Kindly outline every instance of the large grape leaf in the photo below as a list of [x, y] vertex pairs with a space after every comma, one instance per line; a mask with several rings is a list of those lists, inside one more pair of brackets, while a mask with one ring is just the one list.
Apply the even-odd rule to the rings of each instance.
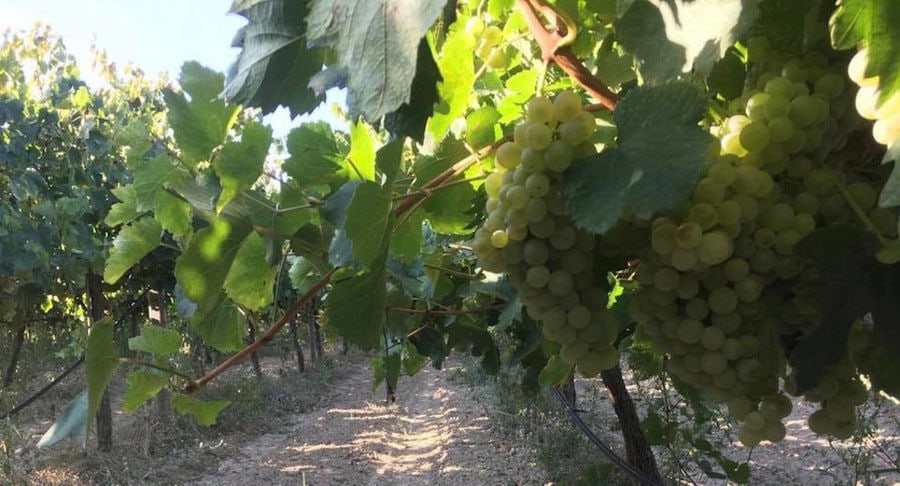
[[660, 86], [643, 86], [631, 90], [616, 106], [613, 115], [619, 134], [618, 145], [574, 164], [565, 175], [562, 191], [568, 207], [576, 224], [600, 235], [610, 229], [623, 213], [647, 220], [659, 211], [670, 209], [687, 200], [700, 173], [711, 137], [697, 125], [707, 107], [705, 97], [698, 89], [686, 83], [673, 83]]
[[424, 142], [425, 129], [427, 121], [434, 111], [434, 106], [438, 99], [437, 83], [441, 80], [441, 75], [427, 41], [423, 38], [419, 44], [415, 74], [411, 86], [411, 97], [409, 101], [403, 104], [395, 111], [385, 115], [383, 126], [393, 136], [400, 138], [408, 136], [420, 143]]
[[339, 162], [343, 158], [342, 151], [329, 125], [323, 121], [313, 123], [306, 123], [292, 130], [287, 137], [287, 149], [290, 154], [282, 166], [283, 170], [300, 184], [308, 184], [331, 183], [344, 180], [350, 175]]
[[[94, 417], [100, 405], [101, 399], [119, 363], [115, 350], [114, 337], [114, 326], [111, 318], [107, 317], [93, 323], [89, 332], [85, 349], [85, 377], [87, 384], [88, 403], [87, 412], [87, 417]], [[88, 420], [86, 424], [86, 437], [90, 431], [92, 420]]]
[[167, 356], [176, 352], [182, 348], [182, 339], [180, 334], [174, 330], [155, 325], [143, 327], [140, 335], [133, 337], [128, 340], [129, 349], [136, 351], [142, 351], [150, 353], [157, 356]]
[[161, 227], [153, 218], [144, 217], [121, 228], [113, 242], [113, 246], [107, 259], [104, 271], [104, 280], [109, 283], [115, 283], [134, 265], [161, 243]]
[[323, 63], [323, 53], [320, 49], [308, 48], [305, 35], [306, 24], [304, 20], [308, 12], [308, 2], [287, 0], [235, 0], [230, 11], [245, 18], [249, 23], [238, 31], [231, 46], [241, 48], [240, 54], [229, 69], [226, 77], [224, 97], [231, 102], [261, 108], [264, 113], [270, 113], [279, 105], [287, 106], [292, 116], [311, 111], [320, 101], [308, 86], [311, 77], [320, 71]]
[[124, 186], [120, 186], [113, 189], [111, 191], [118, 201], [111, 206], [104, 220], [107, 225], [113, 227], [130, 222], [138, 218], [142, 212], [137, 209], [137, 197], [133, 184], [129, 184]]
[[468, 107], [469, 98], [473, 95], [474, 77], [474, 54], [466, 39], [462, 29], [451, 30], [441, 49], [440, 56], [437, 63], [442, 80], [438, 85], [438, 91], [440, 100], [427, 124], [427, 129], [436, 143], [440, 142], [448, 131], [453, 120], [463, 115]]
[[239, 304], [250, 309], [255, 310], [262, 308], [272, 302], [274, 295], [273, 288], [278, 268], [277, 265], [269, 265], [266, 260], [266, 245], [262, 238], [256, 233], [252, 233], [244, 239], [242, 246], [238, 251], [224, 283], [224, 288], [229, 297]]
[[[470, 184], [462, 183], [435, 191], [426, 198], [421, 207], [425, 210], [426, 216], [435, 231], [446, 234], [466, 234], [472, 232], [468, 227], [472, 220], [472, 216], [469, 212], [476, 192]], [[423, 185], [462, 159], [470, 154], [463, 143], [455, 139], [445, 138], [433, 155], [420, 155], [413, 166], [416, 187]]]
[[895, 0], [842, 0], [831, 18], [831, 37], [833, 46], [837, 49], [852, 49], [863, 43], [868, 48], [866, 76], [879, 76], [879, 102], [883, 102], [900, 89], [900, 14], [900, 3]]
[[169, 124], [172, 129], [184, 162], [193, 168], [201, 161], [208, 160], [213, 149], [224, 143], [229, 128], [234, 121], [239, 110], [238, 105], [228, 105], [218, 97], [224, 83], [224, 76], [195, 62], [187, 62], [182, 67], [181, 75], [179, 79], [183, 92], [176, 92], [170, 89], [164, 90]]
[[365, 180], [375, 180], [375, 142], [373, 134], [369, 127], [364, 121], [360, 119], [354, 124], [350, 126], [350, 150], [347, 157], [354, 170], [353, 174]]
[[87, 389], [78, 395], [61, 410], [55, 422], [43, 435], [37, 444], [38, 448], [48, 447], [67, 437], [84, 437], [88, 419], [88, 396]]
[[265, 161], [272, 138], [272, 129], [257, 122], [252, 122], [243, 127], [240, 142], [229, 142], [224, 145], [213, 161], [213, 166], [222, 186], [222, 191], [216, 204], [219, 211], [241, 191], [248, 189], [253, 185], [262, 173]]
[[228, 298], [224, 291], [219, 291], [213, 297], [211, 301], [197, 310], [191, 318], [191, 326], [203, 339], [205, 343], [223, 352], [239, 350], [243, 345], [243, 339], [247, 325], [244, 316], [236, 304]]
[[383, 243], [390, 228], [389, 224], [392, 204], [389, 188], [383, 188], [374, 182], [366, 181], [357, 186], [347, 207], [343, 228], [351, 242], [353, 257], [363, 265], [368, 266], [374, 264], [378, 259], [383, 251]]
[[202, 401], [183, 394], [175, 394], [172, 398], [171, 402], [175, 411], [182, 415], [188, 414], [194, 416], [198, 423], [204, 426], [210, 426], [215, 424], [218, 414], [231, 402], [223, 400], [216, 400]]
[[335, 283], [327, 298], [327, 317], [324, 328], [329, 333], [343, 337], [349, 343], [364, 349], [379, 348], [386, 319], [385, 312], [386, 289], [385, 285], [387, 249], [384, 245], [378, 259], [366, 270], [354, 276], [348, 266], [347, 274], [339, 274], [334, 278]]
[[378, 122], [385, 115], [396, 110], [411, 99], [411, 86], [415, 74], [419, 42], [442, 12], [447, 0], [314, 0], [307, 21], [307, 33], [310, 46], [330, 46], [336, 51], [338, 68], [348, 72], [348, 106], [351, 114], [362, 114], [371, 122]]
[[625, 48], [635, 56], [639, 70], [644, 79], [653, 82], [668, 80], [692, 69], [709, 72], [716, 61], [722, 57], [735, 40], [751, 27], [758, 13], [759, 0], [635, 0], [620, 3], [624, 6], [616, 23], [617, 38]]
[[216, 218], [209, 226], [195, 233], [185, 251], [176, 261], [175, 270], [176, 278], [188, 298], [203, 307], [209, 302], [215, 299], [225, 281], [236, 255], [244, 240], [250, 232], [250, 226], [232, 222], [224, 218]]
[[123, 410], [127, 413], [131, 413], [138, 409], [142, 404], [155, 396], [164, 387], [167, 382], [167, 376], [159, 372], [144, 370], [137, 370], [130, 373], [126, 378], [126, 389], [123, 399]]

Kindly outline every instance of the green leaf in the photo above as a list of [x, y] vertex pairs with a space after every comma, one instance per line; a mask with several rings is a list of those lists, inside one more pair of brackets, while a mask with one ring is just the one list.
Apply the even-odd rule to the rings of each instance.
[[180, 184], [190, 179], [190, 174], [176, 162], [165, 155], [158, 155], [150, 159], [141, 160], [134, 163], [133, 175], [134, 179], [133, 186], [135, 193], [137, 210], [142, 211], [155, 210], [159, 195], [164, 194], [167, 187]]
[[715, 64], [708, 78], [708, 84], [711, 91], [722, 96], [725, 100], [731, 100], [740, 96], [743, 92], [746, 75], [746, 66], [735, 49], [729, 49], [725, 56]]
[[231, 46], [241, 48], [240, 54], [228, 70], [224, 94], [225, 98], [231, 102], [261, 108], [264, 113], [271, 113], [278, 105], [287, 106], [293, 118], [318, 106], [319, 99], [308, 86], [311, 77], [320, 71], [323, 63], [323, 54], [321, 50], [308, 48], [305, 36], [305, 19], [308, 13], [308, 2], [301, 2], [285, 0], [236, 0], [230, 11], [247, 19], [249, 23], [238, 31]]
[[213, 296], [213, 300], [205, 305], [198, 308], [191, 319], [191, 328], [197, 332], [203, 339], [205, 343], [223, 352], [236, 351], [242, 348], [247, 323], [243, 314], [234, 302], [227, 298], [226, 294], [221, 291]]
[[[470, 225], [472, 218], [470, 211], [476, 192], [470, 184], [463, 183], [433, 192], [421, 205], [426, 214], [426, 218], [431, 224], [434, 230], [440, 233], [461, 235], [471, 233]], [[468, 155], [465, 145], [459, 141], [451, 138], [446, 138], [432, 155], [419, 155], [413, 167], [416, 179], [415, 186], [421, 186]]]
[[424, 140], [425, 129], [427, 121], [434, 111], [434, 105], [439, 100], [437, 84], [441, 79], [439, 70], [427, 41], [423, 37], [419, 44], [415, 75], [412, 82], [410, 100], [402, 105], [395, 111], [386, 115], [383, 124], [385, 129], [396, 138], [403, 138], [408, 136], [422, 144]]
[[[201, 161], [208, 160], [213, 149], [224, 143], [228, 130], [234, 121], [239, 109], [238, 105], [227, 105], [217, 97], [224, 85], [224, 76], [195, 62], [187, 62], [182, 67], [181, 75], [179, 79], [184, 92], [178, 93], [169, 89], [164, 90], [164, 97], [168, 113], [168, 120], [185, 162], [194, 167]], [[185, 94], [191, 96], [189, 101]]]
[[274, 294], [273, 288], [277, 273], [278, 267], [274, 265], [269, 265], [266, 260], [266, 245], [262, 238], [256, 233], [251, 233], [244, 241], [237, 253], [224, 283], [224, 288], [228, 296], [237, 303], [252, 310], [258, 310], [272, 302]]
[[406, 219], [394, 233], [391, 242], [390, 250], [392, 254], [401, 258], [407, 261], [414, 259], [420, 254], [423, 239], [422, 234], [422, 225], [424, 218], [421, 211], [415, 209]]
[[[87, 384], [88, 403], [87, 416], [91, 418], [95, 416], [100, 404], [101, 399], [119, 363], [119, 359], [115, 352], [114, 337], [114, 326], [111, 318], [107, 317], [97, 321], [92, 325], [87, 339], [85, 351], [85, 377]], [[85, 437], [90, 431], [92, 420], [87, 420]]]
[[387, 182], [393, 182], [396, 177], [400, 172], [403, 161], [404, 138], [396, 138], [377, 150], [375, 162], [376, 166], [381, 173], [385, 175]]
[[900, 23], [900, 4], [894, 0], [842, 0], [831, 18], [831, 37], [833, 46], [837, 49], [851, 49], [863, 43], [868, 49], [866, 76], [879, 76], [879, 102], [887, 101], [892, 94], [900, 90], [900, 31], [897, 27]]
[[656, 87], [645, 86], [633, 89], [619, 102], [613, 114], [619, 133], [619, 144], [587, 159], [577, 162], [565, 174], [563, 193], [568, 207], [576, 224], [595, 233], [602, 234], [612, 227], [622, 214], [628, 214], [647, 220], [657, 212], [673, 208], [689, 199], [695, 183], [699, 176], [711, 137], [696, 124], [702, 118], [706, 105], [705, 96], [698, 90], [687, 83], [673, 83]]
[[350, 162], [355, 169], [354, 173], [365, 180], [374, 180], [375, 168], [375, 142], [369, 126], [361, 119], [350, 126], [350, 137], [351, 143], [348, 158]]
[[123, 410], [127, 413], [132, 413], [138, 409], [141, 405], [157, 395], [160, 390], [167, 384], [167, 376], [158, 372], [143, 370], [137, 370], [128, 374], [126, 378], [126, 389], [123, 399]]
[[470, 96], [472, 96], [475, 77], [473, 54], [473, 49], [469, 46], [462, 29], [456, 29], [451, 31], [441, 48], [440, 57], [437, 62], [442, 81], [438, 83], [438, 90], [440, 101], [427, 125], [427, 131], [431, 134], [434, 141], [438, 143], [444, 138], [454, 120], [462, 116], [468, 107]]
[[759, 0], [632, 0], [616, 23], [617, 38], [625, 48], [635, 56], [641, 76], [652, 83], [671, 79], [682, 73], [695, 69], [702, 72], [709, 72], [716, 61], [722, 57], [730, 46], [752, 25], [758, 13]]
[[390, 228], [390, 216], [392, 204], [390, 194], [387, 189], [381, 187], [373, 182], [366, 181], [358, 185], [354, 191], [353, 196], [346, 210], [346, 215], [343, 227], [352, 244], [352, 254], [362, 265], [367, 266], [374, 264], [379, 258], [383, 250], [383, 243]]
[[539, 382], [543, 385], [557, 385], [562, 383], [567, 380], [573, 369], [573, 366], [566, 363], [556, 355], [552, 355], [549, 359], [544, 367], [541, 371], [539, 377]]
[[337, 142], [329, 125], [323, 121], [314, 123], [306, 123], [292, 130], [287, 136], [287, 149], [290, 154], [282, 166], [283, 170], [301, 185], [308, 184], [331, 183], [344, 180], [349, 176], [338, 162], [343, 156]]
[[466, 142], [476, 150], [491, 143], [495, 140], [495, 127], [501, 116], [499, 112], [492, 106], [485, 106], [471, 112], [466, 118]]
[[338, 67], [348, 73], [348, 106], [351, 114], [362, 113], [370, 122], [376, 122], [411, 99], [411, 87], [415, 72], [419, 42], [440, 15], [445, 5], [446, 0], [428, 0], [412, 3], [395, 0], [317, 0], [312, 3], [307, 21], [307, 32], [309, 45], [323, 45], [335, 49]]
[[314, 267], [309, 260], [301, 256], [288, 256], [291, 265], [288, 274], [292, 285], [297, 292], [304, 295], [318, 280], [313, 273]]
[[110, 190], [120, 202], [114, 203], [111, 207], [104, 220], [104, 223], [112, 227], [131, 222], [139, 217], [143, 213], [137, 209], [137, 196], [133, 184], [123, 185]]
[[182, 348], [182, 340], [181, 336], [177, 331], [159, 326], [153, 325], [143, 327], [140, 335], [130, 338], [128, 342], [129, 348], [134, 351], [144, 351], [159, 356], [167, 356], [177, 352]]
[[327, 317], [324, 328], [330, 333], [341, 336], [349, 343], [364, 349], [375, 349], [381, 346], [383, 329], [385, 324], [385, 308], [386, 290], [385, 286], [386, 266], [385, 250], [369, 269], [355, 276], [339, 275], [334, 279], [335, 283], [327, 298]]
[[134, 265], [161, 243], [161, 235], [162, 229], [154, 219], [147, 217], [138, 220], [121, 228], [113, 242], [113, 246], [107, 259], [104, 271], [104, 280], [109, 283], [115, 283]]
[[218, 414], [231, 402], [224, 400], [218, 400], [202, 401], [183, 394], [175, 394], [172, 398], [171, 402], [175, 411], [182, 415], [190, 414], [195, 417], [198, 423], [207, 427], [215, 424]]
[[37, 444], [38, 448], [48, 447], [53, 445], [63, 439], [69, 437], [84, 437], [88, 419], [88, 393], [86, 389], [78, 395], [61, 410], [55, 422], [43, 435]]
[[126, 154], [126, 160], [130, 164], [139, 159], [151, 148], [152, 142], [151, 136], [147, 126], [142, 120], [132, 120], [119, 130], [112, 141], [117, 148], [128, 147]]
[[196, 232], [182, 255], [178, 257], [175, 267], [175, 274], [187, 297], [202, 307], [215, 298], [224, 284], [233, 262], [245, 238], [250, 232], [250, 226], [234, 223], [222, 217], [215, 219], [210, 226]]
[[251, 187], [262, 173], [264, 164], [272, 138], [272, 129], [256, 122], [248, 123], [243, 129], [240, 141], [226, 143], [219, 154], [214, 158], [213, 165], [222, 186], [222, 190], [217, 203], [217, 210], [220, 210], [238, 193]]

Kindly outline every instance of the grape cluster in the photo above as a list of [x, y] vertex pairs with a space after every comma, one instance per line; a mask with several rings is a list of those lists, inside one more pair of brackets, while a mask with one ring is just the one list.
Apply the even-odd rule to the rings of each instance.
[[568, 215], [560, 193], [559, 184], [562, 174], [574, 160], [592, 152], [595, 148], [587, 140], [595, 126], [594, 116], [583, 110], [579, 96], [570, 91], [562, 91], [554, 99], [535, 97], [527, 103], [525, 121], [515, 127], [513, 140], [500, 145], [496, 153], [496, 171], [488, 176], [484, 185], [487, 196], [485, 223], [475, 233], [472, 247], [484, 271], [507, 272], [510, 283], [516, 290], [529, 316], [540, 323], [543, 335], [560, 346], [559, 356], [566, 364], [577, 365], [584, 376], [593, 376], [618, 362], [617, 350], [612, 345], [619, 329], [608, 308], [608, 291], [594, 283], [593, 252], [596, 242], [592, 235], [575, 227]]
[[887, 100], [879, 104], [878, 100], [880, 93], [878, 89], [879, 76], [866, 77], [866, 69], [868, 62], [868, 52], [867, 48], [862, 48], [854, 55], [848, 66], [848, 74], [851, 80], [860, 87], [855, 99], [855, 106], [859, 114], [865, 119], [874, 121], [872, 132], [874, 139], [880, 144], [890, 147], [900, 139], [900, 92], [896, 92]]
[[[815, 278], [815, 270], [794, 253], [794, 245], [821, 225], [855, 221], [854, 204], [885, 234], [896, 234], [896, 219], [891, 212], [876, 207], [877, 189], [867, 179], [849, 180], [845, 172], [827, 166], [823, 161], [847, 142], [847, 132], [857, 127], [859, 121], [848, 108], [850, 97], [845, 79], [822, 55], [811, 53], [802, 58], [765, 58], [758, 42], [750, 45], [750, 57], [765, 68], [742, 96], [733, 103], [734, 114], [724, 120], [717, 134], [720, 145], [710, 152], [703, 176], [696, 185], [689, 205], [652, 221], [650, 247], [634, 277], [643, 285], [630, 304], [630, 316], [641, 325], [656, 350], [669, 356], [668, 368], [672, 374], [702, 391], [711, 401], [727, 404], [730, 414], [742, 422], [738, 438], [747, 446], [783, 439], [785, 432], [781, 419], [790, 412], [790, 401], [779, 384], [786, 371], [778, 335], [806, 331], [817, 323], [815, 307], [789, 289]], [[846, 414], [832, 426], [817, 428], [843, 437]], [[833, 406], [826, 400], [824, 409], [832, 417], [846, 410], [845, 401]], [[847, 384], [853, 377], [841, 375]]]
[[474, 52], [476, 56], [492, 69], [502, 69], [506, 67], [509, 61], [509, 56], [507, 50], [502, 44], [504, 35], [501, 29], [494, 25], [486, 25], [484, 21], [479, 17], [471, 17], [464, 26], [464, 32], [466, 36], [470, 38], [475, 48]]

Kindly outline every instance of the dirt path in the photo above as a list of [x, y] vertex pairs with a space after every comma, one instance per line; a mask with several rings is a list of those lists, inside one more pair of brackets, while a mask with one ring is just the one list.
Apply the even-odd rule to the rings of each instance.
[[546, 480], [531, 451], [508, 444], [490, 433], [486, 407], [476, 402], [470, 390], [462, 384], [449, 383], [452, 365], [439, 372], [428, 367], [412, 377], [401, 378], [397, 406], [383, 406], [383, 390], [376, 394], [371, 393], [371, 371], [366, 367], [358, 367], [333, 385], [333, 394], [318, 410], [294, 416], [275, 432], [260, 436], [220, 463], [217, 471], [190, 484], [204, 485], [298, 484], [318, 485], [450, 485], [467, 484], [492, 485], [543, 484]]

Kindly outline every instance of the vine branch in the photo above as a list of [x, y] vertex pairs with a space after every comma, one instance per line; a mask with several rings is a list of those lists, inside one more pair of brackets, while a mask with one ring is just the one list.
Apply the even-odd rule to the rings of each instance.
[[229, 368], [239, 363], [256, 350], [273, 339], [279, 330], [286, 324], [314, 297], [328, 284], [335, 271], [333, 268], [326, 273], [282, 315], [280, 319], [274, 324], [254, 342], [248, 345], [200, 378], [187, 385], [183, 390], [184, 393], [192, 393], [212, 380]]
[[[515, 0], [541, 50], [543, 59], [556, 64], [579, 83], [588, 93], [608, 109], [613, 110], [618, 100], [618, 96], [584, 66], [567, 44], [570, 36], [562, 16], [542, 0]], [[552, 32], [548, 31], [539, 16], [538, 9], [547, 17], [554, 16], [558, 27]], [[562, 34], [559, 30], [566, 30]]]

